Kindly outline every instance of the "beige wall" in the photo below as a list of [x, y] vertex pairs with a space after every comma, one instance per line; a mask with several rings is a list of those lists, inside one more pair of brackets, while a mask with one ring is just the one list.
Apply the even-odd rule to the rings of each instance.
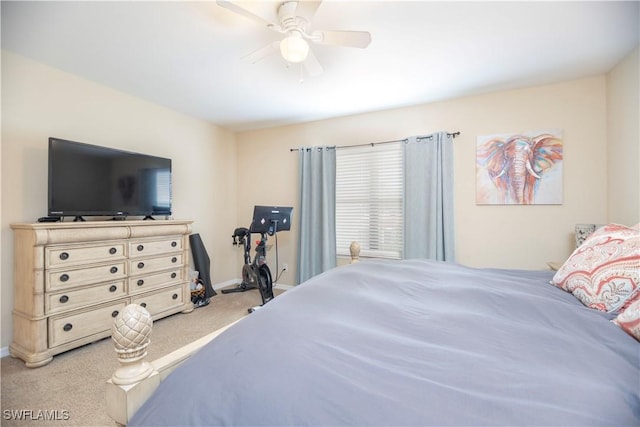
[[[0, 173], [2, 205], [0, 212], [2, 242], [0, 249], [2, 348], [11, 342], [13, 283], [13, 242], [9, 223], [34, 221], [47, 213], [47, 137], [54, 136], [173, 158], [175, 218], [195, 219], [193, 231], [201, 233], [212, 260], [213, 283], [225, 282], [240, 276], [241, 249], [232, 247], [230, 235], [234, 227], [249, 226], [254, 204], [294, 206], [293, 231], [278, 234], [279, 261], [291, 267], [278, 282], [294, 285], [297, 259], [298, 155], [289, 148], [316, 145], [346, 145], [383, 141], [443, 130], [462, 132], [455, 142], [455, 205], [457, 262], [475, 266], [541, 269], [550, 260], [564, 260], [572, 251], [574, 223], [637, 222], [640, 205], [638, 115], [638, 49], [608, 75], [520, 90], [507, 91], [399, 109], [237, 134], [3, 51], [2, 56], [2, 139]], [[477, 135], [557, 128], [564, 129], [564, 204], [556, 206], [476, 206], [475, 201], [475, 147]], [[270, 238], [269, 264], [275, 265], [275, 238]], [[607, 138], [614, 139], [608, 152]]]
[[172, 158], [174, 218], [194, 220], [193, 231], [201, 234], [212, 261], [212, 280], [217, 283], [239, 276], [238, 256], [232, 249], [230, 236], [236, 220], [235, 134], [221, 128], [42, 65], [3, 50], [2, 55], [2, 206], [1, 211], [2, 259], [1, 294], [2, 348], [9, 345], [12, 335], [13, 279], [13, 239], [9, 223], [34, 221], [47, 214], [47, 159], [48, 137], [52, 136]]
[[637, 47], [607, 75], [608, 157], [607, 161], [608, 183], [608, 221], [631, 225], [640, 222], [640, 70], [639, 48]]
[[[391, 140], [443, 130], [462, 132], [455, 140], [455, 209], [457, 262], [473, 266], [536, 269], [544, 269], [548, 260], [564, 260], [572, 251], [573, 228], [576, 223], [602, 223], [607, 220], [606, 155], [606, 76], [602, 76], [564, 83], [464, 98], [413, 107], [333, 119], [298, 125], [246, 132], [237, 135], [239, 169], [243, 164], [264, 166], [258, 171], [238, 175], [238, 187], [244, 190], [238, 204], [238, 215], [249, 215], [253, 201], [294, 206], [294, 231], [285, 237], [285, 232], [280, 235], [281, 262], [285, 259], [292, 267], [296, 261], [298, 190], [297, 184], [298, 164], [297, 154], [288, 150], [299, 146], [322, 145], [346, 145]], [[476, 137], [490, 134], [541, 130], [560, 127], [564, 132], [564, 201], [563, 205], [535, 206], [479, 206], [475, 204], [475, 153]], [[281, 283], [295, 283], [295, 268], [290, 268], [290, 274], [282, 278]]]

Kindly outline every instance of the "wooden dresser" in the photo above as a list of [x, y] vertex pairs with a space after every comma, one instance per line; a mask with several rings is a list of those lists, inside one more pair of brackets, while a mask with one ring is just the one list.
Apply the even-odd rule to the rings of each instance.
[[103, 338], [110, 336], [113, 319], [124, 306], [134, 302], [145, 307], [155, 320], [175, 313], [192, 311], [188, 270], [190, 257], [189, 242], [192, 221], [166, 220], [133, 221], [101, 221], [19, 224], [10, 225], [14, 232], [14, 286], [13, 341], [10, 347], [10, 354], [25, 361], [27, 367], [39, 367], [51, 361], [54, 355]]

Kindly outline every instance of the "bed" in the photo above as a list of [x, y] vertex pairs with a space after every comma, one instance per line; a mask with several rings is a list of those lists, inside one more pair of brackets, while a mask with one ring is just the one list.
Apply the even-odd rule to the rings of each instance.
[[640, 344], [629, 331], [614, 322], [619, 313], [597, 310], [584, 304], [573, 293], [550, 283], [560, 272], [468, 268], [458, 264], [425, 260], [367, 260], [328, 271], [286, 292], [224, 331], [218, 331], [190, 350], [193, 354], [159, 382], [151, 396], [133, 404], [135, 414], [124, 422], [132, 426], [305, 426], [441, 426], [456, 425], [477, 426], [528, 425], [545, 426], [592, 425], [623, 426], [640, 425]]

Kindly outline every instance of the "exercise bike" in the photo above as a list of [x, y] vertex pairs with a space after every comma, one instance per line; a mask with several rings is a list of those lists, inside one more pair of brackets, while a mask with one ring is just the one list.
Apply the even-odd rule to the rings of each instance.
[[[234, 245], [243, 245], [244, 253], [244, 264], [242, 270], [242, 281], [236, 288], [230, 289], [223, 289], [222, 293], [242, 292], [258, 288], [262, 297], [262, 306], [274, 298], [272, 278], [271, 272], [266, 262], [266, 251], [267, 233], [261, 232], [261, 240], [257, 243], [256, 250], [256, 255], [252, 261], [251, 254], [251, 240], [250, 242], [251, 231], [246, 228], [242, 227], [235, 229], [232, 236]], [[256, 309], [254, 307], [248, 311], [251, 312]]]
[[[253, 217], [250, 228], [236, 228], [232, 236], [234, 245], [243, 245], [244, 253], [244, 264], [242, 268], [242, 281], [236, 288], [222, 290], [222, 293], [242, 292], [253, 289], [259, 289], [263, 305], [270, 301], [274, 298], [273, 289], [273, 281], [270, 269], [267, 264], [266, 252], [267, 235], [276, 237], [276, 272], [278, 268], [278, 253], [277, 232], [290, 230], [292, 207], [255, 206]], [[257, 242], [255, 258], [251, 258], [251, 233], [257, 233], [261, 234], [261, 240]], [[249, 313], [253, 312], [259, 306], [248, 309]]]

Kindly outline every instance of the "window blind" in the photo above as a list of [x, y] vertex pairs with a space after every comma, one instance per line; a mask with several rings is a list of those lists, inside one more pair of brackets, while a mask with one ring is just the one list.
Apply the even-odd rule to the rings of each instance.
[[360, 257], [401, 258], [403, 245], [403, 187], [402, 164], [402, 146], [400, 142], [381, 145], [356, 147], [336, 151], [336, 233], [337, 255], [349, 256], [349, 247], [352, 241], [358, 241], [361, 247]]
[[156, 199], [154, 202], [155, 205], [162, 207], [171, 207], [171, 174], [169, 170], [158, 170], [155, 175]]

